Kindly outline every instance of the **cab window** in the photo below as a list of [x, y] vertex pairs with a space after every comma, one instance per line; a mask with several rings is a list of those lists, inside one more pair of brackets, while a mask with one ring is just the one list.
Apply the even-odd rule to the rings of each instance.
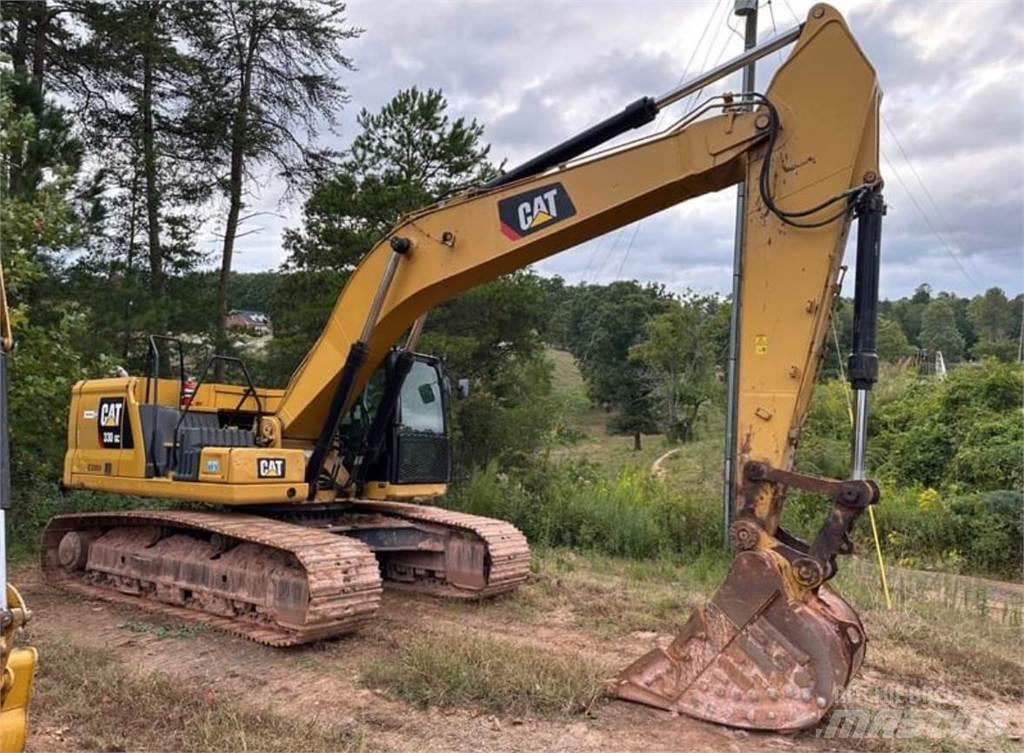
[[401, 424], [404, 429], [422, 432], [444, 434], [444, 419], [442, 393], [437, 369], [429, 364], [416, 361], [404, 382], [401, 395]]

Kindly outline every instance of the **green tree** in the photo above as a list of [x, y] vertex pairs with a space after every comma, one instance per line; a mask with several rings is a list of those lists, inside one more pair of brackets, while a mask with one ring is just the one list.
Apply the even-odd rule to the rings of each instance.
[[883, 361], [894, 362], [913, 354], [914, 350], [911, 346], [902, 328], [896, 320], [882, 315], [878, 320], [877, 339], [877, 350], [879, 358]]
[[331, 269], [341, 272], [351, 271], [365, 252], [404, 215], [464, 186], [477, 183], [495, 174], [495, 169], [488, 161], [490, 146], [482, 142], [483, 126], [466, 118], [451, 118], [442, 91], [431, 89], [422, 91], [414, 87], [400, 91], [375, 114], [363, 109], [356, 119], [361, 130], [354, 139], [344, 164], [331, 176], [317, 184], [304, 206], [302, 231], [289, 230], [284, 237], [290, 267], [304, 269]]
[[962, 357], [964, 346], [964, 339], [957, 328], [955, 312], [952, 302], [945, 298], [936, 298], [927, 304], [922, 316], [920, 342], [923, 347], [929, 350], [942, 352], [945, 359], [952, 362], [958, 361]]
[[84, 145], [72, 132], [64, 110], [49, 103], [36, 85], [20, 74], [4, 71], [0, 83], [4, 91], [7, 114], [4, 123], [7, 135], [3, 143], [3, 175], [5, 195], [10, 199], [35, 197], [52, 170], [56, 169], [68, 174], [78, 174], [85, 152]]
[[346, 279], [361, 259], [403, 214], [430, 203], [434, 198], [457, 187], [495, 173], [488, 161], [489, 146], [483, 142], [483, 128], [476, 122], [450, 118], [442, 92], [431, 90], [422, 92], [414, 88], [401, 91], [376, 114], [363, 110], [356, 119], [362, 129], [355, 137], [352, 148], [339, 168], [316, 184], [303, 208], [303, 226], [285, 231], [286, 274], [276, 292], [272, 309], [276, 336], [269, 353], [276, 382], [286, 376], [310, 346], [321, 329]]
[[898, 300], [893, 303], [888, 313], [898, 322], [912, 345], [918, 347], [924, 347], [920, 340], [923, 312], [932, 299], [931, 286], [926, 283], [919, 286], [911, 297]]
[[457, 478], [466, 478], [472, 470], [496, 460], [502, 467], [522, 467], [530, 463], [553, 427], [555, 407], [552, 395], [551, 365], [543, 355], [543, 344], [539, 335], [547, 315], [546, 297], [541, 278], [530, 270], [521, 270], [488, 284], [473, 288], [432, 311], [421, 344], [422, 350], [441, 356], [451, 379], [470, 378], [472, 387], [470, 397], [453, 403], [454, 466]]
[[654, 381], [643, 363], [629, 358], [630, 350], [642, 341], [647, 322], [665, 311], [670, 304], [670, 299], [662, 286], [642, 285], [635, 281], [619, 281], [606, 286], [593, 285], [584, 287], [574, 295], [568, 328], [568, 340], [586, 383], [591, 400], [613, 412], [607, 427], [614, 433], [625, 433], [634, 435], [634, 448], [640, 449], [641, 435], [657, 430], [657, 413]]
[[203, 217], [195, 210], [210, 198], [214, 183], [208, 163], [197, 152], [197, 144], [183, 121], [192, 96], [199, 94], [199, 61], [184, 42], [193, 26], [196, 6], [159, 0], [125, 1], [85, 5], [84, 22], [91, 36], [81, 49], [85, 62], [82, 77], [87, 83], [91, 100], [85, 108], [90, 144], [107, 166], [117, 225], [110, 244], [102, 244], [99, 257], [132, 273], [140, 250], [145, 252], [149, 300], [159, 299], [164, 291], [166, 275], [193, 267], [199, 256], [191, 241]]
[[960, 297], [951, 292], [942, 292], [939, 296], [949, 298], [954, 310], [954, 317], [957, 328], [963, 339], [963, 352], [965, 355], [969, 353], [977, 341], [977, 336], [974, 325], [969, 316], [968, 311], [970, 300], [966, 298]]
[[990, 360], [979, 364], [965, 364], [951, 372], [946, 380], [919, 380], [898, 400], [878, 405], [873, 417], [876, 435], [872, 441], [873, 456], [880, 459], [878, 466], [882, 475], [904, 485], [917, 483], [934, 487], [957, 486], [975, 491], [1019, 489], [1024, 482], [1024, 455], [1019, 451], [1024, 438], [1024, 425], [1021, 421], [1021, 395], [1024, 391], [1024, 371], [1019, 364], [1002, 364]]
[[668, 310], [648, 321], [645, 327], [645, 340], [630, 349], [630, 358], [643, 364], [649, 369], [657, 385], [667, 435], [685, 442], [692, 440], [699, 411], [704, 404], [719, 396], [722, 383], [721, 379], [728, 342], [729, 307], [716, 297], [689, 294], [670, 303]]
[[251, 310], [265, 312], [270, 310], [272, 301], [281, 277], [278, 272], [258, 272], [254, 273], [233, 273], [230, 291], [229, 308]]
[[992, 356], [1004, 361], [1013, 360], [1017, 354], [1018, 317], [1012, 303], [1001, 288], [994, 287], [987, 290], [983, 295], [975, 296], [969, 303], [967, 313], [979, 338], [971, 350], [975, 357]]
[[[45, 100], [37, 89], [21, 75], [5, 71], [0, 76], [0, 121], [6, 125], [0, 136], [0, 243], [17, 346], [11, 358], [10, 428], [12, 441], [12, 487], [15, 494], [31, 503], [41, 487], [54, 485], [59, 477], [66, 427], [66, 407], [72, 384], [85, 376], [91, 364], [85, 362], [76, 346], [90, 335], [82, 307], [62, 289], [62, 256], [71, 248], [80, 244], [86, 233], [90, 214], [75, 191], [75, 182], [81, 163], [81, 151], [74, 143], [66, 113]], [[34, 178], [25, 181], [25, 165], [33, 164]], [[31, 164], [22, 158], [31, 151]]]
[[30, 84], [40, 93], [52, 92], [76, 98], [85, 92], [81, 75], [85, 62], [82, 58], [81, 17], [97, 4], [75, 0], [26, 0], [0, 3], [0, 47], [8, 56], [15, 75]]
[[337, 77], [340, 71], [352, 69], [352, 62], [344, 51], [347, 42], [359, 36], [362, 30], [345, 25], [345, 4], [339, 0], [276, 0], [272, 2], [226, 0], [216, 4], [196, 4], [191, 38], [205, 78], [190, 101], [189, 126], [203, 135], [205, 147], [225, 174], [220, 187], [227, 203], [222, 242], [216, 325], [217, 349], [227, 350], [226, 322], [234, 251], [250, 181], [257, 172], [274, 170], [290, 187], [304, 185], [321, 173], [334, 155], [314, 145], [320, 124], [334, 125], [339, 107], [347, 101], [346, 90]]

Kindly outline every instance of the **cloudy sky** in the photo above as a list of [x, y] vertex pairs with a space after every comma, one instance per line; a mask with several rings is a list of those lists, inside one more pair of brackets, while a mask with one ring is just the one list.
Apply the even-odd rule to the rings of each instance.
[[[338, 132], [324, 141], [342, 149], [352, 137], [357, 110], [379, 108], [401, 87], [442, 88], [454, 113], [484, 123], [493, 156], [514, 165], [616, 111], [641, 95], [656, 95], [743, 50], [732, 0], [529, 0], [482, 2], [444, 0], [350, 0], [348, 21], [366, 31], [348, 50], [359, 70], [342, 75], [352, 97]], [[884, 229], [882, 296], [898, 297], [924, 283], [970, 295], [997, 284], [1013, 294], [1024, 290], [1024, 10], [1017, 0], [835, 0], [878, 70], [883, 88], [882, 166], [889, 212]], [[624, 278], [662, 282], [672, 289], [727, 292], [730, 282], [735, 188], [688, 202], [540, 263], [539, 272], [562, 275], [568, 282], [604, 282]], [[299, 225], [300, 203], [282, 204], [280, 187], [270, 179], [250, 203], [265, 213], [250, 224], [236, 251], [239, 272], [275, 268], [282, 260], [281, 230]], [[763, 38], [805, 19], [810, 0], [761, 0], [759, 34]], [[777, 53], [759, 64], [758, 88], [763, 90], [780, 58]], [[685, 101], [655, 125], [663, 128], [686, 110]], [[704, 95], [740, 88], [732, 77]]]

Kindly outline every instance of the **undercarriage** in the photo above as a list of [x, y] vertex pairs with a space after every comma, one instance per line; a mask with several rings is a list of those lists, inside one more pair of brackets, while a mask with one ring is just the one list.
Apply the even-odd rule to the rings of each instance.
[[454, 598], [483, 598], [512, 590], [527, 580], [530, 556], [525, 537], [515, 527], [503, 522], [422, 505], [358, 500], [342, 504], [298, 510], [283, 508], [260, 510], [258, 514], [179, 511], [137, 511], [67, 515], [52, 518], [43, 536], [42, 566], [47, 580], [63, 588], [221, 629], [271, 646], [302, 644], [352, 632], [371, 620], [381, 603], [382, 586]]

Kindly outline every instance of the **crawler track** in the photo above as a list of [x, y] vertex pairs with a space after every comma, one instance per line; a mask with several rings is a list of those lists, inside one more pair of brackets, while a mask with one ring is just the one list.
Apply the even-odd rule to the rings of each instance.
[[[380, 604], [382, 588], [378, 564], [372, 552], [363, 543], [347, 537], [254, 515], [179, 511], [130, 511], [58, 516], [49, 522], [43, 538], [42, 568], [48, 581], [62, 588], [221, 629], [267, 645], [286, 647], [352, 632], [373, 618]], [[75, 547], [61, 542], [74, 531], [92, 543], [71, 567]]]
[[480, 539], [486, 547], [482, 576], [484, 583], [478, 590], [466, 590], [440, 584], [429, 584], [389, 582], [387, 586], [419, 591], [435, 592], [439, 595], [469, 598], [484, 598], [514, 590], [527, 581], [530, 564], [530, 550], [526, 537], [515, 527], [504, 521], [423, 505], [397, 502], [357, 500], [351, 503], [355, 511], [383, 514], [414, 522], [454, 529]]

